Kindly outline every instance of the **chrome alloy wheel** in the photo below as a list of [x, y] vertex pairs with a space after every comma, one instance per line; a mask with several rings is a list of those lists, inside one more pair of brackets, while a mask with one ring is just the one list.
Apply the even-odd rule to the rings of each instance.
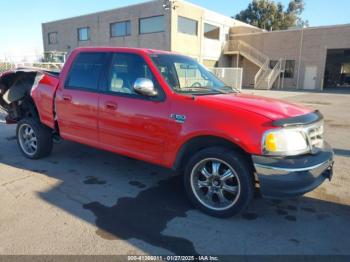
[[21, 125], [18, 133], [18, 137], [20, 145], [22, 149], [27, 155], [32, 156], [37, 152], [37, 138], [33, 129], [30, 125], [26, 124], [22, 124], [24, 125]]
[[191, 175], [191, 184], [192, 190], [198, 201], [207, 208], [217, 211], [223, 211], [228, 209], [235, 205], [239, 197], [241, 190], [240, 181], [234, 169], [229, 164], [222, 160], [213, 158], [207, 158], [196, 164], [192, 170]]

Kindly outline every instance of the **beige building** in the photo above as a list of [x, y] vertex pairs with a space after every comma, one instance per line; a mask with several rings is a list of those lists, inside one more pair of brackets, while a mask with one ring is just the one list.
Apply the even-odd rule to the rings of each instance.
[[222, 49], [229, 35], [230, 27], [241, 26], [249, 28], [254, 28], [241, 22], [184, 1], [177, 1], [173, 4], [168, 1], [158, 0], [97, 13], [51, 22], [42, 24], [44, 48], [46, 52], [55, 51], [64, 51], [69, 53], [75, 48], [81, 46], [104, 46], [137, 47], [157, 49], [179, 52], [193, 57], [210, 66], [215, 65], [222, 55]]
[[297, 29], [282, 31], [267, 32], [236, 20], [181, 0], [173, 1], [157, 0], [97, 13], [42, 24], [44, 48], [46, 52], [61, 51], [69, 53], [75, 48], [81, 46], [104, 46], [137, 47], [159, 49], [173, 51], [189, 55], [209, 67], [243, 67], [243, 86], [259, 88], [286, 88], [321, 89], [325, 86], [350, 85], [350, 54], [350, 25]]

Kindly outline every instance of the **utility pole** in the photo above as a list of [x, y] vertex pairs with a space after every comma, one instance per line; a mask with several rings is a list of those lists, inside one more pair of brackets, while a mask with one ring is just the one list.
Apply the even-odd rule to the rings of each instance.
[[299, 55], [298, 71], [297, 84], [297, 89], [300, 89], [299, 85], [300, 83], [300, 69], [301, 65], [302, 53], [303, 45], [304, 31], [304, 27], [302, 27], [301, 32], [300, 48]]

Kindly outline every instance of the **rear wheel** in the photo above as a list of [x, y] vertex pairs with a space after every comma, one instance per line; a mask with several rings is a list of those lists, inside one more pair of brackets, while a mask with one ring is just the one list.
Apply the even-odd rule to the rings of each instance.
[[47, 156], [52, 152], [53, 143], [52, 130], [47, 127], [43, 125], [38, 121], [33, 118], [27, 118], [22, 120], [18, 123], [16, 132], [17, 136], [17, 141], [20, 149], [24, 155], [26, 157], [30, 159], [39, 159]]
[[254, 187], [252, 170], [244, 157], [238, 152], [219, 147], [215, 147], [205, 149], [194, 155], [187, 165], [184, 178], [186, 191], [189, 198], [195, 206], [204, 212], [210, 215], [220, 217], [229, 217], [237, 214], [241, 212], [249, 205], [254, 193]]

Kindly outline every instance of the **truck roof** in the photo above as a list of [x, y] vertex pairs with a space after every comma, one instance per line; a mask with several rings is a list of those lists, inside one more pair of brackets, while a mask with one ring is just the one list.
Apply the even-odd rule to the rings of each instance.
[[120, 47], [113, 47], [97, 46], [95, 47], [80, 47], [76, 48], [73, 52], [91, 52], [95, 51], [114, 52], [128, 52], [141, 54], [140, 53], [151, 55], [149, 54], [176, 54], [176, 53], [168, 51], [152, 49], [144, 48], [140, 48]]

